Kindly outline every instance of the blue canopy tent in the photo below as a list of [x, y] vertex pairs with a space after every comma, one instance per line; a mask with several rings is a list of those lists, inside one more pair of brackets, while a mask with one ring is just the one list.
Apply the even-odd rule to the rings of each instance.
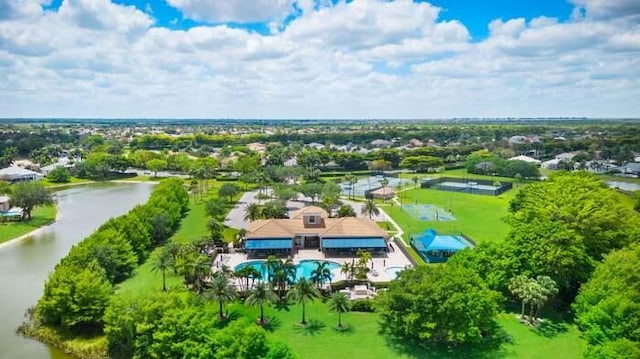
[[421, 234], [412, 236], [410, 241], [415, 250], [416, 250], [425, 261], [432, 263], [445, 262], [448, 258], [456, 252], [463, 249], [474, 246], [469, 241], [462, 236], [458, 235], [439, 235], [434, 229], [429, 229]]

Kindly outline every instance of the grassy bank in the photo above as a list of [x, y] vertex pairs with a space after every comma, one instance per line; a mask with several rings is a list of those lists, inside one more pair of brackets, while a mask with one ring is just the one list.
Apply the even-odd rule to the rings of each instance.
[[0, 243], [13, 239], [26, 234], [34, 230], [51, 223], [56, 219], [56, 208], [55, 204], [37, 207], [33, 210], [31, 220], [18, 221], [14, 222], [0, 223]]

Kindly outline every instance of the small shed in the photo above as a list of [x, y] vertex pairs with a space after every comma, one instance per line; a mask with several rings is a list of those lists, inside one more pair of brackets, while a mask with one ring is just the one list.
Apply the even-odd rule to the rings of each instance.
[[392, 198], [395, 196], [395, 192], [393, 188], [387, 186], [385, 187], [381, 187], [370, 192], [370, 195], [375, 199], [380, 199], [387, 200]]

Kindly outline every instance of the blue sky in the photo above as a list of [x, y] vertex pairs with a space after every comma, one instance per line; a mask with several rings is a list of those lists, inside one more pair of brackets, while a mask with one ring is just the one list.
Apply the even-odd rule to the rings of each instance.
[[152, 117], [249, 118], [402, 118], [583, 116], [592, 117], [640, 117], [640, 3], [636, 0], [472, 0], [39, 0], [0, 0], [0, 117]]
[[[571, 14], [573, 7], [569, 2], [562, 0], [540, 0], [530, 1], [508, 0], [486, 0], [478, 1], [472, 0], [466, 1], [462, 0], [434, 0], [430, 1], [418, 0], [417, 2], [428, 2], [443, 9], [440, 18], [444, 20], [459, 20], [466, 26], [475, 41], [483, 40], [488, 34], [488, 24], [495, 19], [524, 18], [528, 20], [541, 16], [554, 17], [564, 22]], [[114, 3], [134, 6], [141, 11], [146, 12], [153, 16], [156, 26], [186, 30], [195, 26], [211, 24], [216, 24], [215, 22], [195, 21], [184, 16], [180, 10], [170, 5], [164, 0], [113, 0]], [[266, 22], [243, 23], [239, 22], [227, 22], [230, 26], [258, 32], [264, 34], [269, 34], [269, 29]], [[55, 11], [61, 4], [63, 0], [53, 0], [51, 4], [43, 7]], [[297, 16], [291, 15], [292, 20]]]

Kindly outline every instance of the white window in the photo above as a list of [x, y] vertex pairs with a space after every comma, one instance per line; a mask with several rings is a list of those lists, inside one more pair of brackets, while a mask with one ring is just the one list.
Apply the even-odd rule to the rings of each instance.
[[315, 224], [316, 222], [316, 217], [314, 216], [309, 216], [308, 219], [308, 223], [311, 224]]

